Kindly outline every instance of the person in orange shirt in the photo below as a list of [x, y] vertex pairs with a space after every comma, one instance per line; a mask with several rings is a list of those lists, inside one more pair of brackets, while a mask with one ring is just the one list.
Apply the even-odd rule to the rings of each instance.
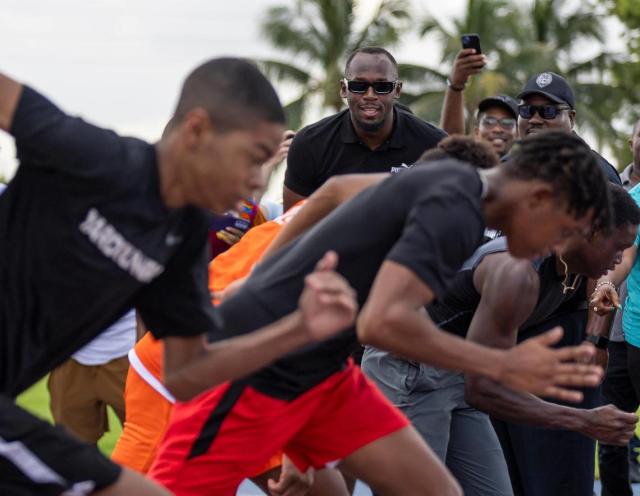
[[[112, 454], [112, 460], [144, 474], [149, 470], [168, 424], [175, 399], [163, 384], [163, 344], [148, 331], [129, 353], [130, 366], [125, 388], [125, 404], [126, 418], [122, 434], [118, 441]], [[280, 217], [250, 229], [240, 241], [216, 257], [209, 265], [209, 285], [212, 295], [219, 295], [233, 282], [246, 277], [284, 225], [296, 214], [305, 201], [301, 201]], [[306, 482], [296, 475], [292, 465], [285, 465], [288, 474], [276, 482], [283, 460], [282, 453], [276, 453], [262, 470], [251, 479], [265, 491], [269, 488], [277, 490], [287, 484], [298, 484], [301, 488]], [[346, 487], [337, 474], [319, 474], [315, 476], [314, 494], [334, 495], [346, 494]]]

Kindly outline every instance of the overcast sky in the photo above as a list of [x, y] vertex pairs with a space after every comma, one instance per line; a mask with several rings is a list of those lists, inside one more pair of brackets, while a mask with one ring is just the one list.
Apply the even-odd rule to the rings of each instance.
[[[259, 21], [269, 6], [291, 3], [291, 0], [185, 0], [177, 1], [147, 0], [3, 0], [0, 12], [0, 70], [40, 90], [68, 112], [81, 115], [92, 122], [151, 140], [157, 139], [173, 108], [182, 79], [194, 66], [212, 56], [229, 55], [264, 57], [275, 54], [259, 35]], [[14, 150], [8, 136], [0, 134], [0, 174], [11, 174]], [[464, 0], [447, 2], [443, 12], [455, 13], [463, 8]], [[428, 1], [414, 0], [418, 12], [425, 12]], [[365, 0], [364, 4], [375, 5], [376, 0]]]
[[[157, 139], [174, 106], [182, 79], [197, 64], [213, 56], [235, 55], [259, 58], [277, 55], [259, 35], [259, 22], [270, 5], [292, 4], [294, 0], [186, 0], [176, 1], [154, 0], [3, 0], [0, 12], [0, 70], [40, 90], [68, 112], [80, 115], [97, 124], [153, 141]], [[412, 38], [394, 51], [399, 60], [437, 65], [436, 50], [424, 50], [429, 41]], [[451, 0], [444, 2], [429, 0], [412, 0], [415, 14], [424, 15], [430, 9], [445, 21], [461, 14], [467, 0]], [[15, 162], [12, 141], [0, 131], [0, 174], [11, 174]], [[377, 4], [377, 0], [362, 0], [364, 16]]]

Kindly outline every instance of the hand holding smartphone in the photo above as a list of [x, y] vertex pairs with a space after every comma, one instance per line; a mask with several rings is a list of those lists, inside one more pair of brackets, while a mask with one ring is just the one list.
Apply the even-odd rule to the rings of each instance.
[[[461, 35], [462, 49], [457, 55], [448, 80], [448, 88], [457, 92], [463, 91], [470, 76], [481, 72], [487, 62], [485, 55], [481, 54], [480, 39], [479, 34], [471, 33]], [[470, 50], [473, 49], [475, 53]]]
[[474, 33], [469, 33], [461, 35], [462, 48], [465, 49], [473, 48], [476, 52], [476, 56], [482, 53], [480, 43], [480, 38], [478, 34]]

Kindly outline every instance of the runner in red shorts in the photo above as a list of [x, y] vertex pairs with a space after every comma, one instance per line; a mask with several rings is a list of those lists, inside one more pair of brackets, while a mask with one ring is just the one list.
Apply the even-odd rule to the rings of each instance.
[[[306, 275], [313, 270], [315, 260], [330, 247], [340, 256], [337, 270], [356, 290], [363, 309], [357, 325], [360, 340], [417, 361], [485, 375], [513, 389], [569, 399], [576, 397], [555, 384], [596, 384], [602, 372], [586, 365], [560, 363], [593, 354], [589, 347], [552, 350], [546, 348], [562, 335], [556, 330], [509, 350], [492, 350], [439, 331], [421, 308], [442, 296], [453, 275], [478, 245], [487, 226], [504, 232], [514, 256], [533, 258], [594, 225], [610, 224], [610, 208], [605, 178], [583, 142], [565, 135], [548, 133], [525, 140], [509, 161], [486, 173], [451, 159], [417, 166], [362, 192], [304, 235], [259, 265], [240, 291], [219, 306], [219, 329], [208, 336], [215, 342], [279, 321], [296, 306]], [[240, 481], [258, 467], [277, 449], [283, 449], [301, 469], [336, 465], [372, 486], [378, 494], [437, 495], [461, 494], [458, 485], [409, 424], [346, 358], [356, 343], [353, 330], [294, 352], [246, 378], [240, 374], [216, 390], [200, 394], [210, 379], [195, 373], [172, 380], [173, 388], [186, 398], [201, 394], [188, 403], [177, 403], [166, 438], [149, 474], [179, 495], [200, 494], [233, 495]], [[243, 358], [249, 362], [260, 343], [257, 339]]]

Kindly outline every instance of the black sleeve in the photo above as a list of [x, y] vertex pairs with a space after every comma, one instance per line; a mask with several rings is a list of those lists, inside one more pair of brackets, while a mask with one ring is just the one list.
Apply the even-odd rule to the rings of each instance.
[[15, 138], [18, 158], [21, 165], [38, 166], [65, 169], [69, 171], [81, 173], [91, 173], [93, 169], [105, 163], [104, 158], [119, 153], [122, 147], [121, 138], [113, 132], [89, 124], [79, 118], [67, 115], [49, 100], [28, 86], [24, 86], [14, 115], [10, 132]]
[[608, 181], [615, 185], [622, 186], [622, 182], [618, 173], [614, 166], [610, 163], [603, 157], [596, 152], [594, 150], [593, 153], [596, 158]]
[[217, 328], [217, 316], [211, 301], [208, 286], [208, 246], [205, 237], [194, 235], [184, 243], [180, 250], [172, 257], [163, 274], [142, 290], [136, 301], [136, 308], [145, 324], [157, 339], [169, 336], [192, 336], [207, 333]]
[[288, 153], [287, 162], [287, 168], [285, 174], [284, 185], [294, 192], [306, 197], [312, 194], [318, 187], [316, 175], [316, 165], [310, 152], [310, 145], [303, 135], [296, 135], [292, 142]]
[[448, 285], [462, 265], [473, 253], [480, 243], [484, 227], [484, 223], [479, 211], [468, 198], [454, 195], [448, 196], [437, 194], [427, 196], [413, 207], [406, 221], [402, 235], [389, 252], [386, 259], [399, 263], [415, 273], [434, 293], [437, 299], [441, 299], [444, 295]]
[[425, 149], [425, 151], [429, 149], [434, 148], [438, 145], [438, 143], [449, 135], [443, 130], [431, 124], [427, 123], [430, 126], [426, 135], [426, 142], [427, 146]]

